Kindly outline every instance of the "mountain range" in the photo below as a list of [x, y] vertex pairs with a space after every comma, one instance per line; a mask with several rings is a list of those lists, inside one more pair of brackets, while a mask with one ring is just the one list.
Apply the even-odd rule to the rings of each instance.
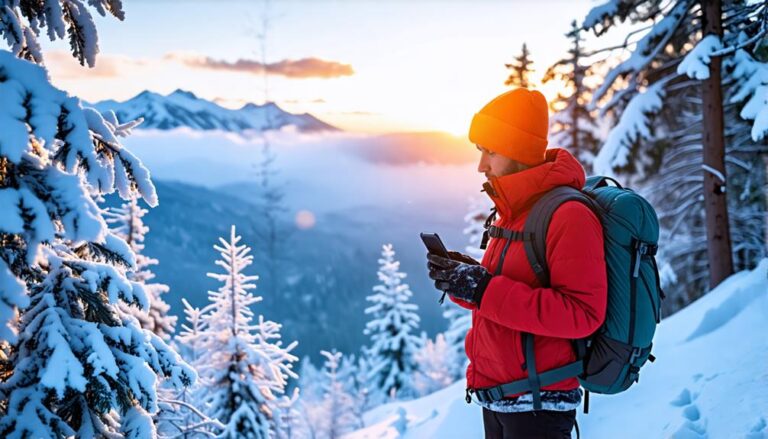
[[149, 91], [144, 91], [130, 99], [120, 102], [111, 99], [97, 102], [91, 105], [101, 112], [113, 110], [120, 121], [134, 120], [140, 117], [145, 120], [138, 128], [168, 130], [181, 127], [186, 127], [196, 130], [219, 130], [233, 132], [276, 130], [291, 127], [301, 132], [338, 131], [338, 128], [328, 124], [307, 113], [301, 114], [293, 114], [288, 112], [271, 102], [261, 105], [249, 103], [238, 109], [229, 109], [207, 100], [198, 97], [192, 92], [179, 89], [167, 95], [163, 95]]

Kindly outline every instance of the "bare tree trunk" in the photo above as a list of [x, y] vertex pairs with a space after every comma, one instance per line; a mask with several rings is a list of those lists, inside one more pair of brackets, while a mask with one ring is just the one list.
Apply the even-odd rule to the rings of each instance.
[[[732, 253], [726, 197], [724, 124], [721, 82], [721, 57], [713, 57], [709, 66], [709, 78], [702, 83], [703, 115], [702, 131], [704, 174], [704, 198], [706, 219], [708, 254], [710, 277], [710, 287], [713, 288], [733, 273]], [[721, 0], [701, 0], [703, 36], [713, 34], [722, 39], [723, 34], [721, 18]]]

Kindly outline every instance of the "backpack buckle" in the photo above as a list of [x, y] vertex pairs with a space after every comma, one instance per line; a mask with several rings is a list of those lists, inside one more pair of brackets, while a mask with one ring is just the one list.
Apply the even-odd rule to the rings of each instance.
[[477, 398], [480, 402], [488, 403], [498, 401], [504, 399], [504, 394], [500, 386], [496, 386], [496, 387], [484, 389], [475, 389], [474, 392]]
[[651, 256], [655, 255], [658, 247], [656, 245], [648, 243], [635, 239], [633, 239], [633, 248], [635, 251], [634, 263], [633, 272], [633, 277], [638, 277], [639, 273], [641, 260], [643, 256]]
[[640, 356], [642, 352], [642, 348], [636, 347], [634, 347], [630, 356], [629, 361], [630, 364], [634, 364], [635, 360], [640, 357]]
[[634, 240], [634, 244], [633, 246], [635, 251], [641, 256], [656, 256], [658, 249], [658, 245], [645, 242], [638, 240]]

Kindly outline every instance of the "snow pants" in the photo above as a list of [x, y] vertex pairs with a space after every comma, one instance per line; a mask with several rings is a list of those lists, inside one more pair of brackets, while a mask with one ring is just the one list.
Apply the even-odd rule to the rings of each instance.
[[494, 412], [483, 408], [483, 419], [485, 434], [485, 439], [569, 439], [576, 420], [576, 410], [564, 411], [556, 411], [542, 410], [530, 412], [504, 413]]

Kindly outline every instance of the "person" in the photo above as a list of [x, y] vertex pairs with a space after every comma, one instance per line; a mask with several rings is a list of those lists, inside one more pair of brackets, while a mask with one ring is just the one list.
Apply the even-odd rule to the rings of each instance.
[[[467, 371], [467, 400], [477, 390], [528, 378], [522, 338], [524, 334], [533, 334], [535, 369], [538, 374], [576, 361], [571, 340], [588, 336], [598, 329], [605, 319], [607, 300], [607, 280], [602, 225], [594, 213], [582, 203], [570, 201], [561, 205], [552, 216], [546, 239], [546, 259], [550, 272], [550, 285], [544, 288], [539, 284], [520, 240], [491, 237], [481, 263], [456, 251], [449, 252], [450, 259], [428, 253], [429, 276], [435, 281], [436, 288], [448, 294], [452, 301], [472, 311], [472, 326], [466, 337], [465, 349], [470, 361]], [[585, 171], [579, 162], [565, 149], [547, 148], [548, 106], [545, 97], [538, 91], [516, 89], [498, 96], [476, 113], [470, 125], [469, 138], [481, 153], [477, 170], [486, 176], [485, 191], [493, 201], [498, 216], [493, 226], [521, 232], [532, 205], [549, 190], [564, 185], [581, 189], [585, 182]], [[495, 401], [477, 401], [482, 407], [485, 438], [570, 438], [582, 393], [577, 379], [573, 377], [542, 387], [537, 403], [541, 410], [535, 410], [532, 391], [506, 395]]]

